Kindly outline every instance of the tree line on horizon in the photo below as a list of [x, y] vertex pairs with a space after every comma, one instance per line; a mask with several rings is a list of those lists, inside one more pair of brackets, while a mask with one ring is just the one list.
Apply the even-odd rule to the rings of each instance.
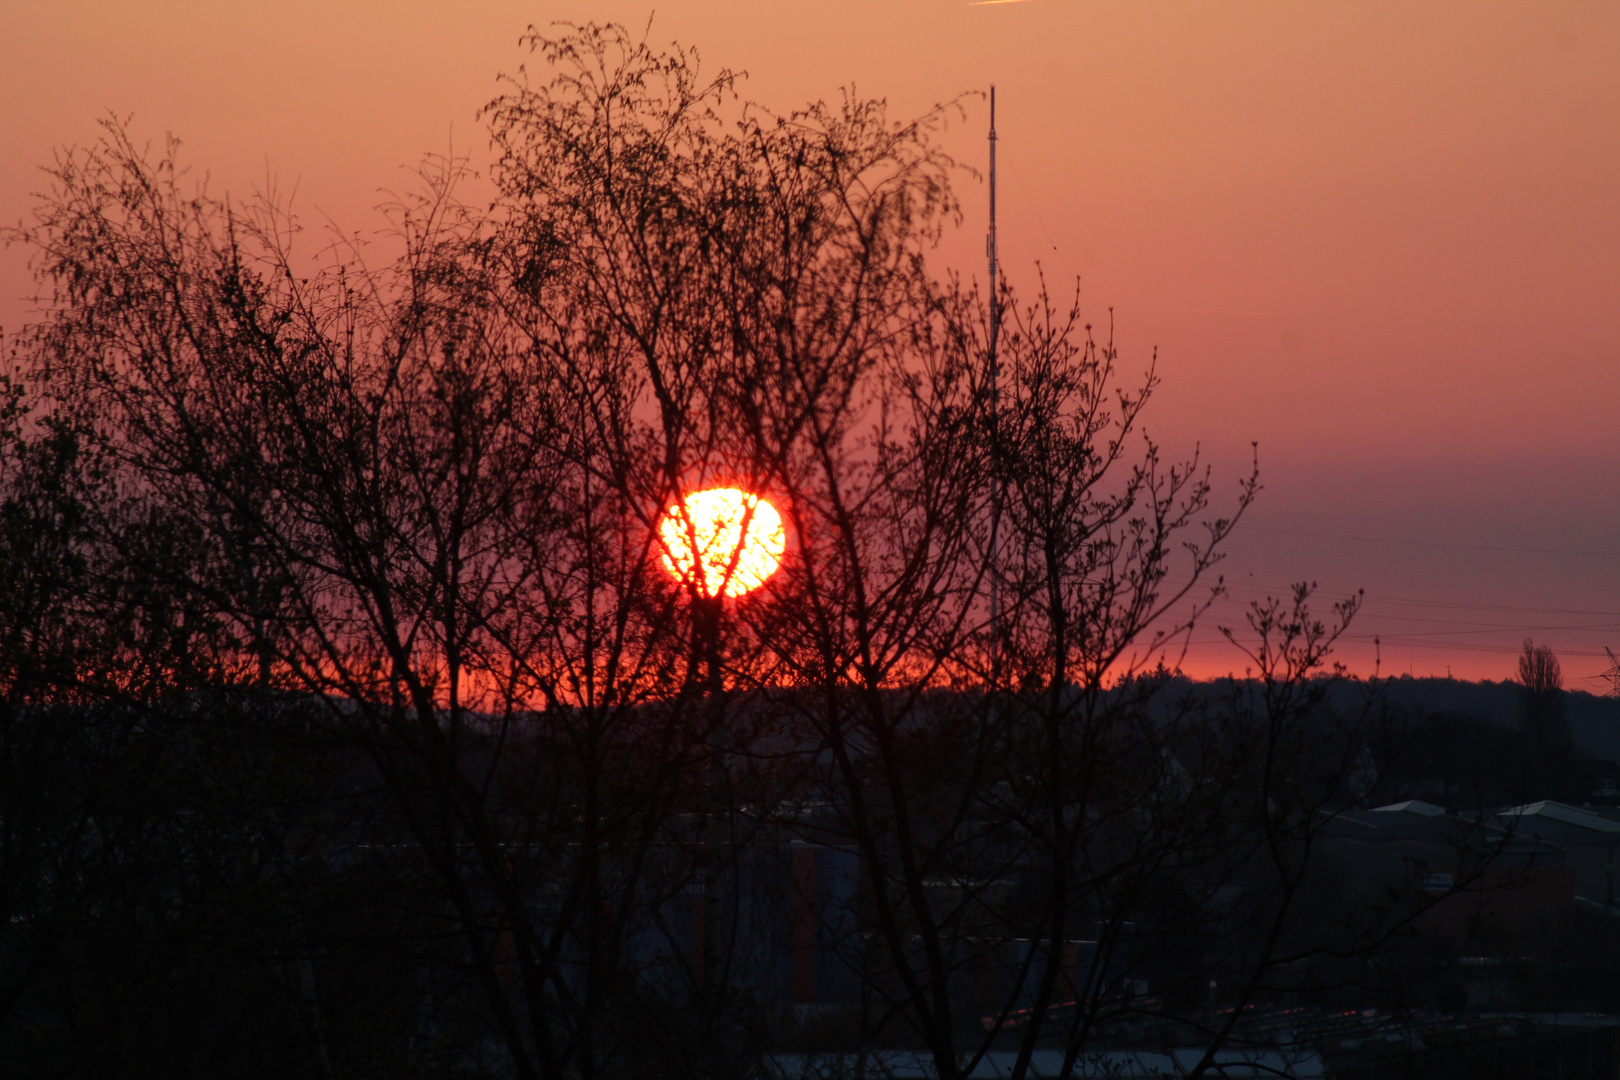
[[[619, 27], [588, 25], [525, 38], [547, 77], [517, 76], [482, 113], [495, 151], [490, 204], [463, 201], [464, 163], [430, 160], [419, 191], [390, 205], [395, 255], [381, 265], [339, 236], [311, 251], [285, 205], [218, 198], [185, 176], [173, 141], [154, 153], [112, 121], [97, 144], [60, 155], [32, 221], [9, 237], [33, 251], [43, 314], [10, 341], [0, 423], [0, 1057], [42, 1075], [743, 1076], [762, 1052], [917, 1048], [944, 1079], [965, 1075], [991, 1046], [1013, 1049], [1021, 1076], [1038, 1048], [1059, 1047], [1070, 1070], [1121, 1024], [1166, 1007], [1197, 1017], [1207, 1075], [1247, 1004], [1389, 982], [1371, 956], [1407, 934], [1428, 900], [1404, 893], [1325, 920], [1309, 875], [1312, 846], [1334, 814], [1374, 796], [1368, 763], [1393, 753], [1387, 711], [1328, 706], [1332, 648], [1360, 601], [1315, 610], [1310, 586], [1251, 605], [1245, 627], [1223, 628], [1249, 665], [1228, 695], [1187, 698], [1173, 676], [1178, 644], [1218, 592], [1221, 549], [1260, 488], [1250, 471], [1223, 502], [1199, 459], [1167, 460], [1139, 424], [1158, 377], [1124, 380], [1116, 347], [1041, 287], [1028, 300], [993, 282], [1004, 321], [991, 370], [989, 296], [928, 262], [961, 213], [940, 135], [956, 105], [901, 123], [856, 95], [779, 114], [740, 99], [734, 73], [703, 74], [694, 52], [656, 50]], [[768, 585], [717, 605], [661, 567], [655, 522], [685, 492], [722, 482], [770, 496], [792, 540]], [[849, 979], [840, 1003], [807, 1012], [775, 969], [811, 958]], [[836, 852], [857, 882], [835, 904], [795, 878], [797, 849]]]

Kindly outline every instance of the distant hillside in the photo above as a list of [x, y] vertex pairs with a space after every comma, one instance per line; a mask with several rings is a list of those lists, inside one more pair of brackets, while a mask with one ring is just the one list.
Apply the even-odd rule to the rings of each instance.
[[[1517, 725], [1520, 684], [1510, 681], [1469, 682], [1443, 678], [1416, 678], [1401, 676], [1384, 682], [1384, 693], [1391, 703], [1438, 712], [1455, 712], [1509, 726]], [[1566, 707], [1577, 752], [1620, 763], [1620, 699], [1600, 697], [1581, 690], [1566, 691]]]
[[[1509, 728], [1517, 727], [1520, 704], [1520, 685], [1512, 680], [1472, 682], [1446, 678], [1415, 678], [1403, 675], [1383, 681], [1380, 692], [1390, 704], [1428, 713], [1453, 713]], [[1566, 709], [1577, 754], [1620, 763], [1620, 699], [1600, 697], [1581, 690], [1566, 691]], [[1329, 699], [1342, 709], [1356, 709], [1364, 703], [1368, 688], [1365, 683], [1345, 683], [1336, 688]], [[1182, 694], [1195, 698], [1223, 692], [1232, 685], [1229, 680], [1219, 679], [1208, 682], [1179, 681]]]

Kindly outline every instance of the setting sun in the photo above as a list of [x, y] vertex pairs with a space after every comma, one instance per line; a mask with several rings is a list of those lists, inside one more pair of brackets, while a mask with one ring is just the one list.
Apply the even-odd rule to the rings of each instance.
[[694, 493], [667, 509], [659, 525], [664, 564], [672, 575], [685, 583], [697, 571], [696, 589], [704, 596], [740, 596], [760, 586], [778, 568], [786, 543], [780, 516], [769, 502], [734, 488], [716, 488]]

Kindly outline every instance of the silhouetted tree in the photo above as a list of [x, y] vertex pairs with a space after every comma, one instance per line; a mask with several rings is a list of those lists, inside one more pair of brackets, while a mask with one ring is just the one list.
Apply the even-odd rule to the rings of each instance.
[[[401, 254], [380, 268], [342, 238], [308, 255], [284, 206], [218, 200], [181, 175], [173, 142], [154, 158], [113, 121], [97, 145], [62, 155], [25, 240], [34, 247], [49, 314], [18, 342], [40, 435], [8, 443], [3, 575], [23, 602], [0, 617], [9, 740], [54, 778], [67, 760], [130, 765], [28, 793], [0, 823], [49, 822], [8, 843], [0, 898], [16, 911], [48, 881], [105, 877], [73, 933], [128, 941], [145, 924], [167, 948], [193, 932], [241, 947], [242, 967], [200, 973], [194, 951], [148, 952], [198, 994], [233, 979], [249, 1004], [282, 994], [253, 1038], [289, 1046], [284, 1068], [331, 1076], [365, 1058], [428, 1074], [469, 1046], [492, 1053], [486, 1072], [524, 1077], [741, 1074], [770, 1041], [775, 952], [748, 922], [753, 873], [797, 840], [853, 853], [861, 884], [846, 910], [814, 909], [861, 988], [842, 1041], [866, 1050], [896, 1037], [928, 1050], [940, 1077], [963, 1076], [996, 1039], [1015, 1032], [1024, 1076], [1038, 1035], [1057, 1034], [1071, 1069], [1109, 1024], [1139, 1007], [1138, 976], [1184, 991], [1219, 971], [1238, 1007], [1268, 991], [1279, 968], [1326, 949], [1295, 934], [1313, 840], [1350, 794], [1368, 739], [1361, 717], [1324, 717], [1322, 672], [1358, 601], [1314, 618], [1308, 588], [1253, 606], [1238, 641], [1252, 668], [1226, 699], [1193, 703], [1167, 695], [1176, 646], [1219, 591], [1219, 551], [1259, 488], [1251, 471], [1222, 510], [1198, 457], [1167, 462], [1138, 426], [1156, 376], [1121, 388], [1114, 347], [1040, 292], [1025, 306], [1003, 285], [1005, 387], [991, 388], [983, 298], [926, 261], [958, 210], [938, 136], [951, 107], [903, 124], [854, 94], [780, 116], [738, 100], [731, 72], [703, 77], [694, 53], [654, 51], [619, 27], [590, 25], [524, 39], [550, 77], [519, 76], [484, 110], [496, 151], [492, 204], [459, 201], [460, 163], [429, 162], [422, 192], [389, 207]], [[665, 571], [655, 523], [681, 493], [723, 482], [764, 494], [780, 507], [795, 541], [770, 587], [720, 604]], [[95, 749], [59, 753], [44, 710], [79, 704], [108, 720]], [[11, 932], [2, 977], [27, 984], [65, 939]], [[1384, 923], [1333, 939], [1338, 955], [1360, 956], [1389, 929]], [[352, 1002], [360, 971], [387, 983], [366, 1009]], [[97, 907], [132, 881], [129, 917]], [[1233, 1024], [1210, 1024], [1206, 1072]], [[206, 1014], [221, 1047], [229, 1010]], [[25, 394], [4, 415], [18, 433]]]
[[1520, 714], [1521, 728], [1534, 739], [1550, 745], [1563, 746], [1569, 743], [1571, 736], [1565, 709], [1561, 668], [1558, 658], [1549, 646], [1536, 644], [1526, 637], [1518, 663], [1519, 681], [1523, 687]]
[[[518, 86], [490, 107], [502, 201], [485, 217], [455, 203], [453, 165], [431, 177], [427, 196], [395, 207], [404, 258], [374, 272], [349, 248], [327, 249], [309, 270], [292, 255], [293, 224], [268, 202], [234, 207], [183, 187], [172, 147], [153, 162], [114, 124], [99, 145], [62, 158], [29, 240], [55, 307], [22, 346], [28, 368], [64, 408], [94, 427], [123, 483], [193, 537], [198, 557], [175, 567], [177, 594], [205, 605], [233, 685], [324, 702], [330, 727], [365, 750], [444, 900], [519, 1075], [587, 1074], [636, 1052], [661, 1060], [694, 1023], [659, 1026], [659, 1010], [717, 979], [690, 952], [670, 983], [648, 985], [632, 952], [692, 879], [696, 820], [714, 811], [702, 778], [714, 756], [748, 737], [714, 701], [689, 638], [695, 597], [663, 574], [651, 525], [676, 494], [717, 475], [758, 487], [743, 389], [760, 371], [750, 340], [805, 338], [773, 384], [779, 404], [795, 379], [809, 400], [848, 392], [863, 368], [870, 311], [903, 333], [926, 244], [949, 200], [927, 126], [891, 128], [868, 102], [779, 122], [749, 114], [734, 134], [719, 121], [732, 78], [701, 82], [692, 56], [656, 54], [612, 27], [530, 42], [560, 73], [543, 87]], [[727, 619], [725, 686], [771, 681], [746, 620]], [[698, 995], [708, 1046], [722, 999]]]

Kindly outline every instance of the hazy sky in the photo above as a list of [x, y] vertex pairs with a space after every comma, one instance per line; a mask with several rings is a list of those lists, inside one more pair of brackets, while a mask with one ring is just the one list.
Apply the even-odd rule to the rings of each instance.
[[[1028, 283], [1036, 259], [1058, 283], [1081, 276], [1086, 313], [1101, 321], [1113, 307], [1126, 370], [1139, 370], [1157, 345], [1164, 387], [1149, 410], [1152, 433], [1174, 449], [1201, 444], [1227, 494], [1258, 440], [1266, 490], [1224, 567], [1236, 601], [1306, 576], [1336, 594], [1364, 587], [1369, 601], [1343, 657], [1366, 671], [1379, 634], [1385, 671], [1505, 678], [1526, 634], [1559, 650], [1570, 685], [1599, 690], [1605, 643], [1620, 647], [1620, 8], [1613, 2], [1053, 0], [967, 4], [963, 0], [715, 1], [659, 5], [650, 37], [696, 45], [708, 64], [747, 70], [746, 94], [780, 110], [853, 84], [905, 116], [993, 81], [998, 84], [1003, 262], [1015, 283]], [[74, 3], [6, 0], [0, 7], [0, 222], [22, 218], [54, 147], [93, 139], [98, 115], [132, 113], [137, 134], [181, 137], [186, 160], [219, 190], [295, 189], [304, 221], [370, 229], [381, 189], [409, 186], [408, 168], [426, 152], [484, 147], [475, 111], [497, 92], [495, 76], [524, 62], [516, 40], [529, 24], [594, 19], [646, 24], [647, 3], [377, 2]], [[970, 217], [940, 257], [982, 277], [983, 187], [963, 179]], [[0, 251], [0, 327], [25, 319], [26, 253]], [[984, 105], [974, 98], [950, 142], [964, 163], [984, 165]], [[1210, 626], [1191, 665], [1205, 672], [1240, 665]]]

